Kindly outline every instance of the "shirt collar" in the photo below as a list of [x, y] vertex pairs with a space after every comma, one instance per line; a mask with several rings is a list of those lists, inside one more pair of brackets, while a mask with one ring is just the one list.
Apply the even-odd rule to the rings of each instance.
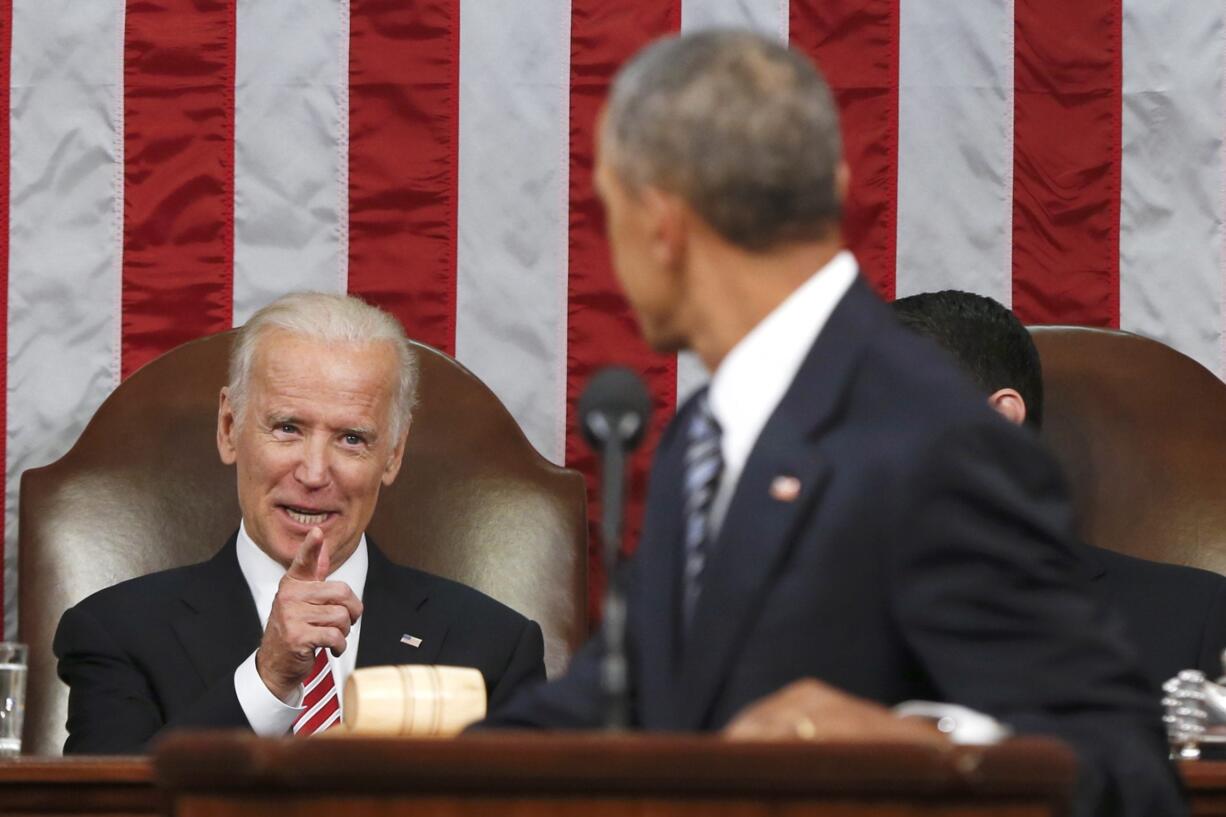
[[748, 333], [726, 356], [712, 377], [710, 395], [712, 413], [721, 427], [725, 473], [737, 477], [763, 427], [780, 402], [833, 310], [856, 279], [858, 268], [854, 256], [844, 249], [792, 293]]
[[[260, 617], [261, 628], [266, 627], [271, 608], [277, 589], [286, 569], [260, 548], [249, 536], [242, 521], [237, 537], [237, 556], [240, 568], [247, 582]], [[368, 570], [369, 560], [366, 538], [363, 533], [354, 552], [327, 577], [327, 581], [340, 581], [348, 584], [358, 598], [362, 598]]]

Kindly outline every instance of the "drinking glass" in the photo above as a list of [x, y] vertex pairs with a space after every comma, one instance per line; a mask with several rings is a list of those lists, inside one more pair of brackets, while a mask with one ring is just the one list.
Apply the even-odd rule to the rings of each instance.
[[20, 754], [22, 741], [22, 727], [24, 711], [28, 658], [27, 645], [14, 642], [0, 642], [0, 757], [13, 757]]

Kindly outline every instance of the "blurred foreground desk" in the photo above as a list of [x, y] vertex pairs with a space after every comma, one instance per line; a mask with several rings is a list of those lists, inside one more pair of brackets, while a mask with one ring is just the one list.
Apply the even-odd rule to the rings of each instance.
[[560, 817], [572, 815], [713, 816], [797, 815], [915, 817], [920, 815], [1026, 817], [1062, 815], [1073, 776], [1073, 756], [1061, 744], [1029, 738], [988, 749], [962, 749], [950, 754], [901, 745], [731, 744], [714, 738], [633, 736], [613, 738], [590, 735], [494, 735], [443, 742], [358, 739], [259, 740], [248, 735], [179, 735], [164, 742], [154, 757], [156, 783], [168, 791], [175, 817], [244, 817], [276, 813], [298, 817], [420, 817], [500, 814]]
[[[458, 816], [501, 807], [509, 813], [576, 813], [590, 807], [595, 814], [634, 810], [643, 815], [696, 814], [714, 800], [724, 813], [813, 813], [824, 803], [822, 814], [939, 814], [944, 799], [947, 814], [1045, 814], [1043, 797], [1057, 796], [1067, 771], [1057, 757], [1033, 759], [1034, 741], [993, 750], [971, 773], [896, 748], [728, 747], [695, 739], [624, 740], [608, 746], [590, 739], [514, 738], [500, 746], [476, 739], [454, 744], [406, 744], [313, 742], [302, 748], [310, 765], [290, 768], [299, 747], [235, 737], [203, 739], [209, 752], [195, 759], [190, 753], [198, 738], [177, 740], [160, 759], [181, 805], [179, 815], [252, 814], [270, 805], [285, 816], [320, 812], [318, 797], [347, 814], [387, 807], [389, 814], [406, 813], [412, 803], [428, 803], [434, 812]], [[0, 762], [0, 814], [149, 817], [167, 813], [170, 793], [154, 788], [152, 768], [147, 758], [28, 758]], [[1226, 817], [1226, 762], [1181, 763], [1195, 817]], [[343, 785], [328, 785], [340, 772], [320, 771], [335, 767], [356, 776]], [[1021, 789], [1025, 798], [1014, 803], [1007, 793]], [[909, 797], [922, 802], [909, 810], [901, 804]], [[1027, 771], [1046, 778], [1031, 786]], [[237, 749], [227, 759], [225, 746]]]
[[11, 760], [0, 760], [0, 815], [91, 815], [95, 817], [148, 817], [168, 813], [167, 800], [153, 785], [151, 763], [146, 757], [24, 757]]
[[1198, 761], [1179, 763], [1180, 773], [1187, 788], [1191, 814], [1195, 817], [1226, 817], [1226, 761]]

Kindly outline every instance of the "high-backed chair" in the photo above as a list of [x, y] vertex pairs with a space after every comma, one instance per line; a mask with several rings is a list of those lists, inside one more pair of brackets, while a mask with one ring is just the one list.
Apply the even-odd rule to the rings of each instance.
[[[208, 559], [235, 529], [239, 521], [234, 471], [220, 463], [214, 442], [219, 388], [224, 384], [233, 331], [184, 344], [136, 372], [103, 403], [71, 450], [55, 464], [25, 472], [20, 486], [19, 629], [31, 650], [25, 732], [28, 752], [58, 754], [65, 738], [67, 688], [56, 676], [51, 641], [62, 611], [97, 590], [133, 576]], [[391, 559], [472, 585], [538, 621], [545, 632], [547, 671], [557, 675], [586, 633], [586, 549], [585, 488], [580, 474], [551, 465], [537, 454], [507, 411], [489, 389], [453, 359], [428, 347], [416, 345], [421, 373], [419, 396], [401, 473], [392, 486], [383, 489], [369, 532]]]
[[1226, 384], [1194, 360], [1161, 343], [1125, 332], [1090, 328], [1053, 326], [1031, 328], [1042, 362], [1045, 391], [1044, 437], [1064, 466], [1069, 479], [1080, 533], [1091, 544], [1152, 560], [1190, 565], [1226, 574]]

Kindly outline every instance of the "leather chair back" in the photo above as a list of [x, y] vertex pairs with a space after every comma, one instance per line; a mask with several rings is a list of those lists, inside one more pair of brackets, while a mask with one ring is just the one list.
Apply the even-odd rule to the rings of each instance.
[[1164, 344], [1125, 332], [1091, 328], [1052, 326], [1031, 328], [1042, 362], [1045, 392], [1044, 437], [1063, 465], [1071, 485], [1078, 527], [1083, 539], [1094, 545], [1161, 562], [1186, 564], [1226, 574], [1226, 384], [1197, 362]]
[[[96, 590], [129, 578], [210, 558], [239, 522], [234, 470], [220, 463], [214, 442], [219, 390], [225, 381], [233, 331], [184, 344], [134, 373], [103, 403], [71, 450], [59, 462], [24, 473], [21, 484], [19, 554], [19, 629], [31, 649], [25, 736], [27, 752], [58, 755], [65, 737], [67, 688], [56, 676], [51, 641], [62, 612]], [[580, 474], [553, 466], [538, 455], [494, 394], [455, 360], [429, 347], [415, 344], [421, 371], [418, 403], [401, 472], [393, 485], [383, 489], [369, 532], [391, 559], [475, 586], [540, 623], [545, 633], [547, 670], [557, 675], [587, 632], [585, 487]]]

